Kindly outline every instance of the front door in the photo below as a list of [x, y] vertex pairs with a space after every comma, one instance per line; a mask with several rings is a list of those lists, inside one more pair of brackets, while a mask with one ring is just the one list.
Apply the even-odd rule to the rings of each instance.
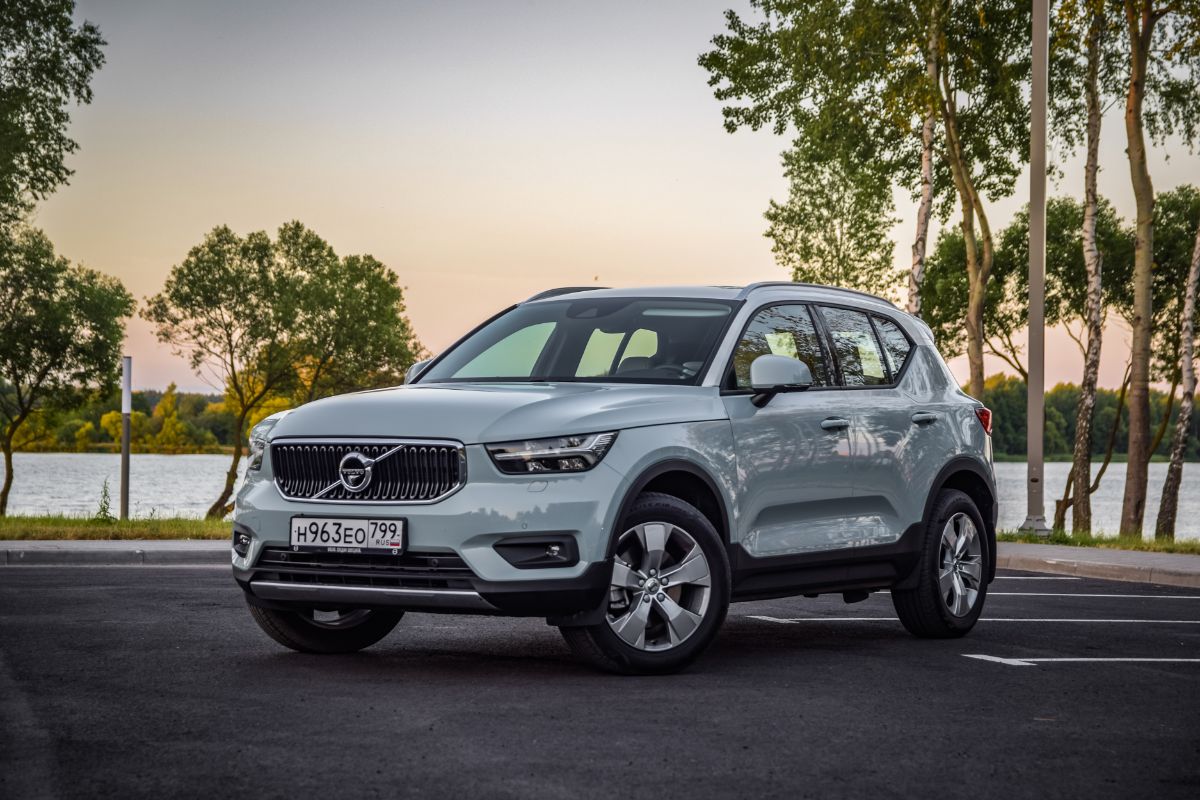
[[[838, 548], [853, 535], [850, 520], [854, 516], [853, 481], [849, 465], [849, 420], [835, 387], [829, 358], [806, 304], [780, 304], [759, 309], [739, 341], [725, 386], [724, 401], [731, 421], [741, 493], [738, 539], [750, 556], [764, 557], [813, 552]], [[778, 394], [762, 409], [752, 405], [750, 389], [750, 365], [757, 356], [773, 354], [799, 358], [809, 366], [815, 383], [809, 391]]]

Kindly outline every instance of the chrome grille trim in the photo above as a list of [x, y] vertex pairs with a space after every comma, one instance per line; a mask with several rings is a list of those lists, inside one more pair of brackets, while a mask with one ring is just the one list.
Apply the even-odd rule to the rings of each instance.
[[[458, 491], [466, 483], [466, 452], [463, 444], [453, 440], [368, 437], [283, 438], [270, 442], [271, 467], [276, 488], [286, 499], [304, 502], [359, 505], [420, 505], [438, 502]], [[337, 465], [345, 454], [354, 450], [374, 459], [372, 482], [360, 492], [349, 492], [341, 484]]]

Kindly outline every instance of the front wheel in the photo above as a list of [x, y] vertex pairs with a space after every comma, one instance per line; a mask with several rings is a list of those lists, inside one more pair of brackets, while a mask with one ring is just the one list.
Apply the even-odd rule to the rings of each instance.
[[576, 656], [604, 670], [628, 674], [660, 674], [678, 671], [693, 662], [713, 640], [726, 614], [730, 595], [729, 567], [725, 550], [712, 523], [692, 506], [672, 496], [648, 492], [639, 498], [621, 524], [615, 545], [605, 620], [592, 626], [560, 628], [564, 637]]
[[973, 500], [965, 493], [955, 490], [943, 490], [937, 497], [924, 531], [916, 584], [912, 589], [892, 589], [893, 604], [901, 622], [912, 634], [925, 638], [959, 638], [971, 630], [981, 614], [986, 596], [991, 554], [986, 539], [982, 518]]
[[403, 615], [402, 611], [367, 609], [328, 612], [317, 610], [275, 610], [249, 605], [251, 615], [265, 633], [277, 642], [289, 648], [303, 653], [340, 654], [355, 652], [377, 643], [395, 628]]

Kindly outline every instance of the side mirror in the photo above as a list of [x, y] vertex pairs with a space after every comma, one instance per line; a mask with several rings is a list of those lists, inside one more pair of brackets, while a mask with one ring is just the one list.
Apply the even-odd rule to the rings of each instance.
[[792, 357], [776, 355], [761, 355], [751, 363], [751, 387], [754, 392], [752, 402], [757, 407], [764, 407], [777, 393], [804, 391], [811, 387], [813, 381], [810, 369], [804, 362]]
[[404, 379], [405, 384], [411, 383], [418, 378], [425, 369], [433, 360], [433, 358], [427, 358], [412, 364], [406, 371]]

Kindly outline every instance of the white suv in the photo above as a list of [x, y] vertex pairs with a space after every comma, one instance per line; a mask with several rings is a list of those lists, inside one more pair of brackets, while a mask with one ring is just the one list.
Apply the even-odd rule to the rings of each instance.
[[405, 610], [538, 616], [559, 627], [575, 652], [606, 669], [636, 673], [667, 672], [688, 664], [713, 640], [731, 601], [839, 592], [849, 603], [889, 588], [901, 621], [917, 636], [956, 637], [974, 626], [994, 572], [996, 503], [991, 459], [990, 412], [961, 391], [938, 354], [926, 326], [878, 297], [828, 287], [770, 283], [737, 288], [562, 289], [545, 292], [486, 321], [436, 359], [413, 366], [404, 387], [331, 397], [267, 419], [252, 431], [250, 470], [236, 500], [232, 567], [257, 622], [278, 642], [304, 652], [341, 653], [370, 646], [395, 628]]

